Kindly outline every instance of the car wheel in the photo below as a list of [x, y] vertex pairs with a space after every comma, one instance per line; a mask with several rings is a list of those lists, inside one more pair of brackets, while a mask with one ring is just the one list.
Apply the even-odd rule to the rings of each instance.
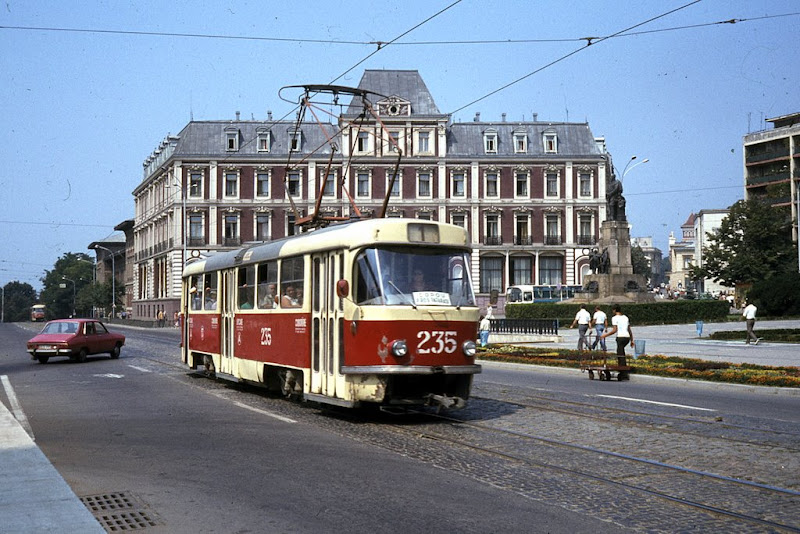
[[82, 363], [86, 362], [87, 356], [87, 351], [84, 347], [84, 349], [81, 349], [81, 350], [77, 357], [77, 362]]
[[121, 346], [118, 344], [110, 351], [110, 355], [111, 359], [118, 359], [120, 355], [121, 350]]
[[49, 358], [48, 356], [37, 356], [36, 358], [40, 364], [45, 364], [48, 362]]

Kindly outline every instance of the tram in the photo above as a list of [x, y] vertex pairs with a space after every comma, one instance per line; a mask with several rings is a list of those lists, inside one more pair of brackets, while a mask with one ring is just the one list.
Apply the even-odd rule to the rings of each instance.
[[31, 307], [30, 317], [32, 322], [44, 321], [46, 317], [46, 304], [36, 304]]
[[482, 370], [475, 362], [475, 341], [479, 316], [470, 276], [470, 250], [465, 229], [453, 225], [415, 219], [379, 218], [340, 223], [286, 238], [194, 260], [184, 267], [182, 290], [182, 361], [194, 370], [203, 365], [207, 374], [221, 378], [262, 385], [290, 397], [347, 407], [375, 405], [382, 407], [434, 406], [449, 408], [463, 407], [469, 397], [473, 376]]

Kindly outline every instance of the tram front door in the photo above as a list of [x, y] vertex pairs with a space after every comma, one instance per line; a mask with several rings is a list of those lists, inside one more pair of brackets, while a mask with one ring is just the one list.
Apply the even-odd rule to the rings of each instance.
[[310, 389], [311, 393], [337, 398], [345, 399], [347, 394], [344, 387], [344, 378], [340, 371], [343, 319], [343, 300], [336, 295], [336, 282], [344, 277], [344, 255], [340, 250], [312, 255], [312, 292], [313, 298], [311, 314], [312, 354], [311, 384]]

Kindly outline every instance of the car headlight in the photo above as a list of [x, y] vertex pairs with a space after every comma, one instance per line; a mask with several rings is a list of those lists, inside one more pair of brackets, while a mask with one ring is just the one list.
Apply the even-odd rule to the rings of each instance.
[[400, 358], [407, 356], [408, 348], [405, 340], [397, 340], [392, 343], [391, 347], [391, 351], [394, 356]]
[[462, 348], [464, 354], [468, 357], [474, 357], [476, 353], [476, 344], [473, 340], [468, 340], [463, 343]]

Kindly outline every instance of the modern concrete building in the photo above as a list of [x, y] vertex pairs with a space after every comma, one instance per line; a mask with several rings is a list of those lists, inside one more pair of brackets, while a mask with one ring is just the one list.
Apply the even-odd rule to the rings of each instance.
[[364, 217], [379, 214], [396, 167], [398, 175], [390, 192], [387, 216], [437, 220], [466, 227], [474, 250], [471, 273], [483, 305], [493, 290], [503, 293], [510, 284], [580, 285], [588, 269], [588, 253], [596, 244], [599, 227], [606, 214], [605, 192], [611, 161], [603, 140], [594, 137], [587, 123], [533, 121], [482, 120], [478, 114], [471, 122], [455, 123], [439, 110], [418, 71], [366, 70], [358, 88], [374, 91], [369, 101], [379, 120], [363, 114], [361, 99], [356, 97], [332, 122], [274, 120], [269, 112], [265, 120], [242, 120], [237, 111], [235, 120], [191, 121], [176, 135], [168, 135], [143, 165], [143, 180], [133, 192], [135, 199], [133, 297], [133, 318], [151, 319], [162, 309], [169, 316], [178, 309], [181, 270], [186, 259], [254, 242], [274, 240], [301, 231], [294, 222], [314, 212], [317, 193], [321, 192], [320, 212], [330, 216], [353, 216], [349, 195]]
[[750, 133], [744, 136], [743, 145], [745, 199], [765, 199], [778, 209], [790, 211], [793, 224], [793, 241], [798, 241], [798, 213], [800, 206], [800, 125], [800, 112], [765, 120], [773, 124], [773, 129]]

